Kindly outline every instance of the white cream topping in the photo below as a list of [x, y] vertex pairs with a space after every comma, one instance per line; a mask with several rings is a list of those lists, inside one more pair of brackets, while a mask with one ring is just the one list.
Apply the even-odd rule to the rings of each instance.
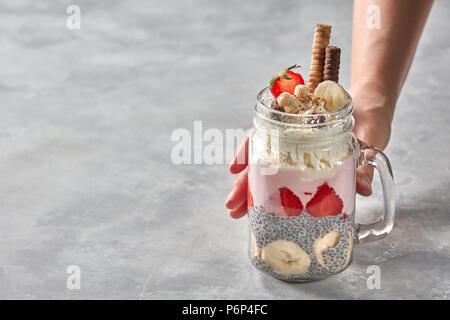
[[[334, 168], [338, 165], [350, 155], [351, 136], [343, 137], [339, 139], [335, 139], [326, 145], [323, 144], [324, 137], [328, 137], [342, 133], [343, 128], [339, 125], [333, 127], [327, 126], [319, 128], [298, 129], [298, 128], [284, 130], [280, 138], [276, 135], [271, 135], [261, 130], [256, 130], [252, 139], [253, 147], [253, 159], [260, 160], [273, 165], [298, 169], [304, 171], [307, 178], [314, 179], [327, 177], [331, 177], [334, 173]], [[308, 138], [308, 144], [305, 144], [305, 138]], [[313, 144], [316, 140], [317, 144]]]

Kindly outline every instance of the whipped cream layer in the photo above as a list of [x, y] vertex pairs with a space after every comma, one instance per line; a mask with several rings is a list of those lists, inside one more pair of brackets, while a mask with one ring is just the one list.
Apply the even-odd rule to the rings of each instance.
[[344, 131], [341, 125], [337, 125], [333, 127], [325, 126], [320, 128], [294, 129], [289, 129], [279, 130], [280, 134], [270, 134], [270, 128], [269, 131], [257, 129], [254, 133], [252, 140], [252, 159], [261, 161], [267, 164], [280, 167], [295, 168], [305, 172], [304, 180], [332, 177], [334, 173], [334, 168], [339, 165], [352, 154], [352, 139], [351, 135], [345, 135], [338, 139], [331, 140], [325, 144], [323, 140], [331, 136], [340, 134]]

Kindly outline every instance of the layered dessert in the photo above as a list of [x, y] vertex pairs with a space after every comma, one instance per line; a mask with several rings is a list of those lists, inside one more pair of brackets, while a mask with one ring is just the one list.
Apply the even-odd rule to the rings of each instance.
[[[250, 145], [249, 181], [248, 200], [251, 239], [250, 252], [252, 263], [258, 268], [278, 278], [289, 281], [303, 281], [320, 279], [344, 269], [350, 263], [355, 232], [354, 221], [355, 191], [355, 159], [351, 134], [342, 134], [348, 131], [348, 121], [342, 121], [339, 111], [347, 106], [349, 99], [347, 92], [338, 84], [340, 49], [329, 45], [331, 27], [326, 25], [316, 25], [313, 47], [313, 53], [308, 84], [296, 70], [298, 66], [294, 65], [283, 70], [270, 80], [270, 87], [262, 91], [260, 102], [271, 110], [268, 114], [268, 120], [257, 123]], [[275, 127], [278, 135], [272, 134]]]

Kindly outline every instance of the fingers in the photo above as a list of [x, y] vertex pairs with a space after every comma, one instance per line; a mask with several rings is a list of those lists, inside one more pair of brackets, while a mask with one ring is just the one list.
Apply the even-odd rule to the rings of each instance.
[[[361, 105], [358, 106], [358, 101], [353, 100], [356, 104], [354, 115], [355, 119], [355, 123], [354, 132], [357, 138], [369, 144], [382, 149], [388, 144], [391, 130], [391, 118], [384, 108], [361, 108]], [[356, 190], [360, 195], [369, 196], [372, 194], [372, 189], [371, 185], [373, 177], [374, 168], [366, 165], [365, 166], [361, 166], [357, 169], [356, 186]], [[375, 152], [368, 150], [364, 151], [364, 158], [369, 161], [375, 157]]]
[[233, 174], [239, 174], [232, 185], [232, 189], [229, 194], [225, 203], [225, 208], [230, 209], [229, 214], [232, 218], [238, 219], [246, 215], [247, 211], [247, 199], [248, 177], [247, 164], [248, 166], [248, 147], [251, 129], [247, 134], [244, 140], [237, 148], [234, 156], [229, 168], [229, 172]]
[[234, 182], [232, 186], [232, 190], [231, 190], [225, 203], [225, 208], [232, 210], [237, 208], [247, 200], [248, 177], [248, 170], [244, 169], [238, 176]]
[[372, 189], [371, 185], [373, 177], [373, 167], [365, 165], [366, 166], [362, 166], [358, 167], [357, 171], [356, 180], [356, 192], [363, 196], [370, 196], [372, 193]]
[[248, 133], [245, 138], [243, 142], [237, 147], [235, 154], [231, 163], [229, 167], [229, 172], [233, 174], [236, 174], [241, 172], [247, 167], [248, 161], [248, 152], [249, 134], [251, 133]]
[[225, 204], [226, 208], [230, 209], [229, 215], [233, 218], [237, 219], [242, 217], [246, 215], [247, 211], [247, 199], [248, 177], [248, 170], [244, 169], [238, 176], [235, 180], [233, 184], [232, 189], [227, 199]]
[[247, 200], [245, 200], [240, 206], [234, 209], [229, 212], [230, 217], [237, 219], [242, 217], [246, 215], [248, 209], [247, 206]]

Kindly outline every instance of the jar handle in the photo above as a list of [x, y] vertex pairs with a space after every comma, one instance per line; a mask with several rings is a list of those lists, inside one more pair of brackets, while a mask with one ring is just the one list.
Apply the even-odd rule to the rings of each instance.
[[384, 202], [384, 215], [377, 221], [370, 224], [357, 224], [357, 238], [356, 240], [359, 244], [373, 241], [381, 239], [388, 235], [391, 231], [394, 225], [395, 209], [395, 195], [393, 175], [391, 165], [389, 159], [381, 150], [358, 139], [360, 150], [359, 165], [370, 165], [377, 169], [379, 174], [382, 186]]

